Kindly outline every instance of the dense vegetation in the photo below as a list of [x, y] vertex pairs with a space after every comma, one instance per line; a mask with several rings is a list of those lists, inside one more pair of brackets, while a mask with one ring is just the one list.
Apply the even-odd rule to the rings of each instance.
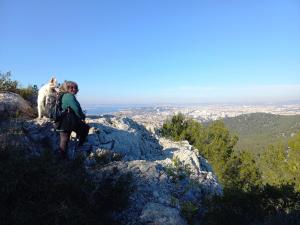
[[23, 224], [40, 225], [66, 224], [70, 225], [95, 224], [119, 224], [114, 221], [112, 216], [115, 211], [122, 210], [127, 204], [129, 196], [132, 190], [131, 181], [131, 174], [125, 174], [119, 177], [117, 181], [109, 178], [104, 180], [100, 183], [96, 184], [84, 168], [83, 158], [79, 157], [75, 161], [64, 162], [58, 161], [50, 151], [46, 151], [40, 156], [30, 157], [14, 147], [15, 150], [4, 148], [0, 148], [0, 218], [1, 224], [12, 225], [19, 225]]
[[224, 195], [212, 198], [207, 200], [207, 209], [204, 220], [204, 224], [240, 224], [300, 224], [300, 181], [298, 173], [300, 166], [299, 160], [300, 152], [300, 133], [289, 140], [288, 148], [282, 145], [270, 145], [261, 157], [257, 158], [249, 151], [235, 151], [234, 147], [238, 140], [237, 136], [231, 134], [225, 125], [223, 121], [215, 121], [206, 126], [186, 117], [182, 114], [178, 114], [165, 122], [161, 131], [163, 136], [170, 138], [176, 141], [181, 140], [188, 140], [204, 157], [208, 159], [224, 188]]
[[287, 116], [277, 115], [265, 113], [254, 113], [250, 114], [246, 114], [231, 118], [225, 118], [224, 123], [231, 133], [238, 135], [239, 139], [237, 143], [234, 148], [239, 151], [248, 151], [259, 154], [265, 151], [267, 147], [271, 144], [276, 144], [281, 143], [287, 145], [290, 138], [294, 135], [299, 132], [300, 128], [300, 115], [293, 115]]

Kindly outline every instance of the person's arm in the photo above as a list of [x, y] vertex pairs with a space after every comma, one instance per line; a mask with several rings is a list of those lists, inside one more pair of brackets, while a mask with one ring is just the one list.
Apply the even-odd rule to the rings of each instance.
[[85, 114], [84, 114], [80, 105], [76, 98], [73, 94], [65, 94], [63, 97], [62, 103], [62, 107], [65, 111], [69, 106], [79, 118], [83, 120], [85, 119]]

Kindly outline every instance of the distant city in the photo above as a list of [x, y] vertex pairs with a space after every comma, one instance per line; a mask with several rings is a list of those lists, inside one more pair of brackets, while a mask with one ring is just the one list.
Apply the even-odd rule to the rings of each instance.
[[247, 114], [260, 112], [281, 115], [296, 115], [300, 114], [300, 103], [289, 103], [285, 104], [206, 104], [194, 106], [133, 106], [129, 107], [123, 106], [112, 106], [108, 107], [102, 106], [96, 106], [87, 109], [87, 115], [94, 115], [111, 114], [130, 117], [136, 121], [141, 123], [150, 128], [160, 127], [167, 118], [170, 118], [174, 115], [180, 112], [187, 116], [195, 119], [200, 122], [205, 122], [219, 119], [229, 117], [235, 117], [243, 114]]

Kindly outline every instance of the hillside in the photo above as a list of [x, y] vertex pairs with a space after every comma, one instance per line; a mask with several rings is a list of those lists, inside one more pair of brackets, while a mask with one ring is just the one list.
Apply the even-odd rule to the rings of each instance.
[[[73, 133], [69, 146], [69, 161], [62, 161], [58, 156], [59, 134], [54, 129], [53, 124], [48, 118], [36, 119], [31, 119], [21, 116], [16, 117], [20, 99], [19, 98], [6, 110], [7, 118], [0, 117], [0, 166], [1, 171], [0, 180], [1, 185], [0, 196], [6, 196], [0, 199], [0, 221], [4, 224], [40, 224], [42, 220], [44, 224], [131, 224], [186, 225], [192, 218], [201, 221], [206, 196], [220, 195], [223, 191], [207, 160], [202, 157], [188, 142], [174, 142], [158, 136], [150, 132], [143, 126], [130, 118], [107, 115], [85, 119], [91, 128], [87, 140], [83, 146], [77, 147], [75, 135]], [[6, 100], [3, 105], [8, 105], [10, 97]], [[16, 94], [8, 93], [9, 97]]]
[[235, 148], [237, 151], [244, 150], [251, 151], [257, 153], [263, 152], [267, 146], [271, 144], [282, 143], [286, 144], [288, 139], [296, 133], [300, 131], [300, 115], [287, 116], [277, 115], [265, 113], [254, 113], [250, 114], [246, 114], [231, 118], [225, 118], [224, 122], [226, 126], [231, 132], [239, 137], [239, 140]]

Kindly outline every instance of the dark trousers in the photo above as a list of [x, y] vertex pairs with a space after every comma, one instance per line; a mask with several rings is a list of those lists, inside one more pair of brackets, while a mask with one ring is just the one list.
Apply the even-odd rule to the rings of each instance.
[[60, 132], [60, 153], [62, 158], [65, 159], [67, 158], [68, 142], [69, 144], [70, 136], [71, 132]]
[[[60, 153], [63, 159], [67, 158], [68, 144], [69, 144], [70, 136], [72, 131], [61, 131], [60, 134]], [[85, 141], [89, 131], [89, 127], [90, 128], [86, 123], [82, 122], [78, 124], [78, 126], [74, 131], [76, 134], [77, 138], [79, 138], [79, 141], [78, 146], [82, 146]]]

